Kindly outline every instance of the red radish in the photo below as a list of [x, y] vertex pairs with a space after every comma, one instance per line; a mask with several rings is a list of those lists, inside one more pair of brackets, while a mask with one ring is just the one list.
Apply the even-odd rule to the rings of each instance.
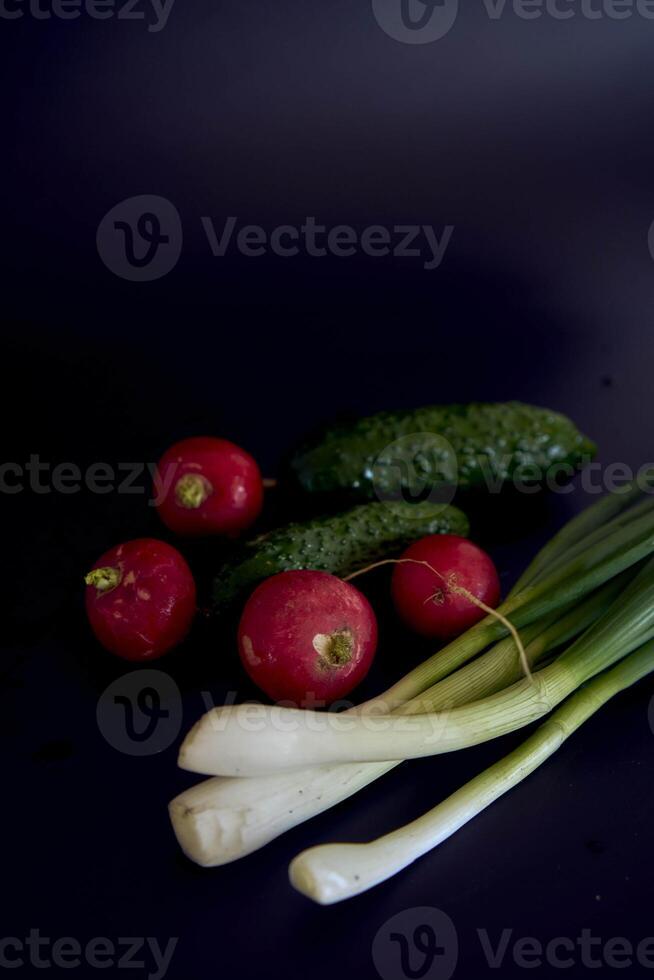
[[[392, 594], [395, 606], [401, 618], [412, 630], [424, 636], [441, 640], [448, 640], [456, 637], [484, 617], [485, 612], [463, 594], [457, 591], [457, 587], [466, 590], [489, 607], [496, 607], [500, 597], [500, 581], [493, 562], [485, 552], [467, 539], [454, 535], [431, 535], [414, 542], [400, 557], [414, 561], [395, 565], [392, 581]], [[419, 561], [428, 563], [432, 568], [413, 563]]]
[[145, 538], [126, 542], [104, 553], [86, 577], [86, 610], [95, 635], [107, 650], [127, 660], [151, 660], [161, 656], [182, 641], [190, 629], [196, 610], [196, 587], [190, 568], [176, 549], [160, 540]]
[[260, 514], [263, 502], [263, 483], [257, 463], [247, 452], [228, 440], [210, 437], [195, 437], [178, 442], [168, 449], [159, 462], [154, 486], [155, 504], [161, 518], [168, 528], [177, 533], [190, 536], [221, 534], [233, 536], [248, 528]]
[[377, 626], [375, 614], [367, 600], [354, 586], [326, 572], [307, 570], [290, 570], [270, 577], [257, 587], [246, 604], [238, 629], [238, 642], [241, 659], [250, 677], [273, 700], [288, 700], [299, 706], [309, 706], [317, 702], [327, 704], [348, 694], [367, 674], [374, 656], [377, 642]]

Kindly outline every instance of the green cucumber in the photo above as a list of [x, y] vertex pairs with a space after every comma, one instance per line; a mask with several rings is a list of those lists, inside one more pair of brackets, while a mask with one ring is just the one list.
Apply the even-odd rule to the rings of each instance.
[[376, 502], [357, 506], [346, 512], [301, 523], [295, 523], [271, 531], [245, 543], [214, 578], [213, 607], [217, 613], [248, 593], [263, 579], [281, 571], [306, 568], [327, 571], [343, 577], [376, 561], [398, 554], [412, 541], [429, 534], [448, 533], [467, 536], [469, 528], [467, 517], [455, 507], [426, 501], [416, 504], [401, 502]]
[[351, 424], [330, 427], [297, 452], [290, 463], [294, 479], [306, 492], [326, 494], [341, 493], [355, 499], [410, 500], [433, 499], [434, 488], [452, 487], [452, 496], [455, 489], [467, 490], [484, 487], [495, 492], [518, 477], [535, 485], [572, 475], [593, 457], [596, 448], [567, 417], [550, 410], [516, 402], [425, 407], [410, 411], [384, 412], [363, 418]]

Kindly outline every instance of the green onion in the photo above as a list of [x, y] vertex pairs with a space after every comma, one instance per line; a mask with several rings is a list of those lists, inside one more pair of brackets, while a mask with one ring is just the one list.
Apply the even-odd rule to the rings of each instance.
[[[644, 474], [640, 483], [634, 481], [605, 496], [566, 523], [538, 553], [516, 583], [510, 595], [521, 591], [539, 577], [543, 571], [549, 569], [574, 546], [588, 544], [590, 539], [599, 540], [594, 536], [612, 526], [616, 517], [628, 522], [634, 514], [635, 508], [628, 510], [637, 498], [642, 495], [646, 486], [651, 486], [654, 481], [654, 469]], [[646, 509], [651, 496], [640, 502], [641, 507]]]
[[413, 715], [379, 715], [375, 702], [356, 712], [341, 715], [263, 705], [243, 705], [212, 709], [195, 725], [180, 749], [179, 764], [184, 769], [209, 775], [256, 776], [284, 770], [340, 762], [380, 762], [421, 757], [453, 751], [484, 742], [527, 725], [546, 714], [581, 685], [654, 635], [654, 560], [650, 560], [610, 609], [555, 661], [528, 680], [522, 680], [507, 689], [473, 703], [441, 712]]
[[[497, 692], [520, 680], [522, 673], [521, 662], [512, 637], [506, 637], [484, 654], [448, 676], [421, 695], [394, 710], [399, 714], [417, 714], [455, 707], [479, 700]], [[581, 604], [573, 607], [564, 615], [549, 617], [525, 628], [521, 633], [529, 666], [538, 665], [548, 653], [580, 634], [603, 613], [624, 589], [633, 574], [630, 569], [604, 585]]]
[[[249, 854], [299, 824], [348, 798], [401, 763], [396, 761], [319, 767], [250, 779], [213, 777], [180, 794], [169, 806], [170, 817], [179, 843], [190, 858], [203, 866], [222, 865]], [[445, 705], [462, 704], [491, 694], [520, 676], [519, 658], [512, 639], [506, 638], [475, 661], [436, 685], [416, 701], [421, 704], [428, 698], [432, 710]], [[629, 571], [606, 585], [577, 608], [554, 623], [554, 617], [529, 627], [522, 633], [530, 663], [537, 663], [552, 650], [583, 630], [607, 608], [625, 584]]]
[[570, 735], [610, 699], [654, 670], [654, 642], [650, 641], [609, 670], [597, 677], [571, 697], [518, 748], [467, 784], [428, 813], [397, 830], [368, 843], [358, 844], [331, 844], [310, 848], [294, 859], [289, 868], [290, 881], [299, 891], [320, 904], [331, 904], [359, 894], [388, 879], [448, 838], [493, 802], [518, 784], [555, 753]]
[[[294, 827], [351, 796], [401, 763], [396, 761], [320, 767], [250, 779], [210, 778], [185, 791], [169, 804], [169, 813], [179, 844], [189, 857], [202, 866], [222, 865], [249, 854]], [[436, 685], [417, 700], [422, 704], [427, 698], [433, 711], [444, 704], [462, 704], [493, 693], [520, 676], [519, 658], [512, 639], [506, 638], [477, 660]], [[601, 614], [624, 586], [627, 572], [602, 588], [577, 609], [555, 622], [554, 617], [526, 628], [523, 637], [530, 662], [535, 664], [550, 651], [584, 629]]]
[[[648, 513], [608, 533], [591, 548], [572, 558], [542, 580], [515, 594], [499, 606], [497, 611], [508, 617], [515, 626], [521, 628], [530, 624], [538, 618], [581, 598], [614, 576], [633, 565], [654, 551], [654, 512]], [[385, 704], [389, 710], [415, 697], [481, 652], [487, 645], [507, 633], [506, 627], [491, 616], [487, 616], [482, 621], [417, 667], [375, 701]]]
[[561, 567], [564, 563], [579, 555], [583, 552], [586, 552], [603, 539], [607, 534], [626, 526], [638, 518], [645, 515], [654, 510], [654, 496], [649, 496], [630, 507], [627, 511], [616, 516], [604, 526], [598, 528], [582, 540], [572, 545], [560, 556], [552, 560], [548, 567], [537, 574], [531, 584], [537, 584], [547, 574]]
[[259, 849], [294, 827], [334, 806], [353, 795], [400, 763], [386, 763], [325, 766], [249, 779], [240, 779], [216, 777], [204, 780], [182, 793], [169, 803], [169, 814], [176, 837], [183, 851], [191, 860], [204, 867], [214, 867], [235, 861]]
[[[212, 778], [187, 791], [170, 803], [170, 815], [180, 843], [190, 858], [204, 865], [221, 864], [251, 852], [291, 827], [338, 803], [400, 763], [393, 760], [380, 763], [355, 763], [307, 768], [249, 779]], [[565, 526], [532, 563], [528, 571], [548, 580], [556, 567], [566, 566], [564, 575], [555, 577], [559, 583], [570, 575], [586, 575], [580, 595], [596, 581], [609, 582], [578, 607], [574, 589], [567, 587], [568, 603], [559, 591], [551, 610], [520, 629], [531, 664], [540, 664], [550, 650], [586, 627], [585, 613], [599, 615], [632, 573], [632, 568], [610, 583], [611, 573], [627, 567], [652, 548], [652, 543], [643, 540], [651, 531], [648, 521], [625, 534], [615, 535], [637, 520], [646, 516], [652, 505], [651, 496], [630, 507], [638, 493], [632, 486], [603, 499]], [[473, 645], [466, 647], [467, 634], [433, 658], [431, 663], [450, 653], [447, 664], [430, 672], [433, 679], [448, 678], [432, 686], [414, 701], [432, 709], [461, 705], [494, 693], [520, 676], [517, 653], [511, 638], [505, 638], [483, 656], [447, 677], [457, 666], [482, 650], [498, 631], [495, 623], [488, 620], [479, 625], [495, 627], [485, 632], [481, 646], [476, 626]], [[510, 598], [518, 598], [518, 607], [534, 597], [535, 588], [515, 588]], [[413, 712], [413, 704], [402, 709], [402, 699], [395, 694], [396, 710]], [[621, 546], [629, 553], [612, 562]], [[571, 559], [591, 550], [574, 566]]]

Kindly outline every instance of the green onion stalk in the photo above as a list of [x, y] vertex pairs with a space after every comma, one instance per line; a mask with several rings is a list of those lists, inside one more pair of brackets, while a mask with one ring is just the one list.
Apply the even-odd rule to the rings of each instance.
[[608, 528], [613, 528], [626, 523], [650, 509], [652, 499], [651, 495], [644, 497], [635, 508], [632, 504], [654, 485], [654, 470], [649, 470], [644, 473], [639, 481], [632, 481], [615, 491], [606, 495], [567, 522], [538, 553], [522, 574], [514, 586], [510, 595], [521, 591], [541, 576], [545, 570], [549, 570], [565, 556], [569, 556], [573, 551], [577, 552], [597, 542]]
[[[170, 816], [180, 844], [189, 858], [204, 866], [216, 866], [235, 860], [261, 847], [290, 829], [349, 797], [401, 763], [395, 761], [387, 763], [372, 763], [326, 766], [248, 779], [214, 778], [203, 781], [180, 795], [170, 805]], [[506, 637], [481, 657], [438, 684], [417, 701], [429, 698], [432, 709], [461, 704], [484, 697], [519, 678], [521, 669], [517, 651], [511, 639]], [[523, 633], [527, 656], [533, 667], [553, 650], [584, 629], [604, 612], [625, 584], [627, 572], [605, 586], [582, 604], [555, 622], [554, 617], [526, 628]], [[411, 703], [396, 710], [412, 710]]]
[[374, 702], [369, 709], [341, 715], [267, 705], [242, 705], [211, 709], [193, 728], [180, 749], [179, 763], [182, 768], [207, 775], [258, 776], [288, 769], [337, 763], [379, 762], [422, 757], [461, 749], [504, 735], [541, 718], [586, 681], [607, 668], [654, 635], [654, 560], [650, 560], [604, 615], [572, 644], [556, 661], [532, 676], [484, 699], [444, 711], [407, 715], [380, 714]]
[[320, 904], [331, 904], [359, 894], [388, 879], [443, 842], [497, 799], [521, 782], [555, 753], [571, 735], [611, 698], [654, 671], [654, 641], [649, 641], [609, 670], [596, 677], [566, 701], [517, 749], [482, 773], [426, 814], [393, 832], [367, 843], [334, 843], [310, 848], [296, 857], [289, 867], [290, 880], [299, 891]]
[[[181, 846], [192, 859], [202, 865], [223, 864], [251, 852], [292, 827], [352, 795], [399, 763], [391, 761], [380, 763], [357, 763], [316, 767], [249, 779], [211, 778], [184, 792], [170, 804], [170, 815]], [[490, 695], [518, 679], [521, 670], [516, 649], [511, 638], [506, 637], [484, 655], [431, 688], [419, 699], [429, 711], [458, 706]], [[550, 651], [581, 631], [608, 606], [633, 572], [633, 568], [608, 582], [580, 606], [574, 599], [520, 630], [530, 664], [539, 664]], [[577, 549], [599, 529], [604, 537], [646, 513], [652, 502], [650, 497], [628, 510], [636, 495], [632, 487], [628, 492], [613, 494], [595, 504], [564, 527], [536, 558], [528, 570], [542, 575], [548, 563], [538, 559], [547, 552], [550, 564], [562, 561], [566, 550]], [[400, 703], [395, 710], [416, 711], [417, 699], [403, 708]], [[635, 539], [630, 535], [624, 543], [628, 548]], [[512, 597], [521, 591], [515, 586]]]
[[[481, 656], [470, 662], [431, 687], [424, 693], [396, 708], [394, 714], [418, 714], [456, 707], [485, 698], [506, 688], [522, 678], [522, 664], [513, 639], [509, 636], [497, 643]], [[521, 630], [528, 665], [532, 668], [539, 665], [550, 652], [570, 641], [594, 623], [622, 593], [634, 574], [633, 569], [628, 569], [593, 593], [578, 606], [568, 607]]]
[[[515, 593], [497, 608], [497, 612], [509, 619], [515, 627], [522, 628], [553, 611], [578, 600], [604, 583], [654, 552], [654, 505], [645, 513], [623, 526], [607, 527], [601, 539], [595, 545], [566, 561], [540, 580]], [[476, 625], [416, 668], [375, 700], [390, 710], [415, 697], [469, 661], [491, 643], [507, 634], [507, 627], [489, 614]]]
[[[361, 763], [317, 767], [249, 779], [215, 777], [204, 781], [180, 794], [169, 806], [170, 817], [180, 845], [191, 859], [204, 866], [222, 865], [242, 857], [263, 846], [290, 829], [350, 797], [400, 764], [401, 760], [385, 763]], [[414, 703], [421, 704], [427, 699], [432, 710], [460, 705], [489, 695], [520, 678], [520, 658], [511, 638], [505, 638], [476, 660], [433, 687]], [[628, 572], [608, 583], [579, 606], [555, 621], [554, 616], [526, 628], [522, 635], [528, 660], [533, 667], [541, 662], [550, 652], [581, 632], [604, 612], [624, 586]], [[411, 711], [410, 702], [396, 711]]]

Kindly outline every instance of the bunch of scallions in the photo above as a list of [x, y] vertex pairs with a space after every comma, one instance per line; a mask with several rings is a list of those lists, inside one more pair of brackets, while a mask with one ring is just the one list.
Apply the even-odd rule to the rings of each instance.
[[529, 672], [505, 623], [490, 615], [405, 676], [381, 696], [343, 713], [321, 712], [249, 703], [212, 709], [191, 730], [180, 749], [179, 766], [190, 771], [213, 776], [183, 793], [170, 803], [171, 820], [180, 845], [191, 859], [205, 867], [225, 864], [254, 851], [300, 823], [338, 803], [408, 759], [447, 752], [484, 742], [550, 716], [525, 743], [423, 817], [370, 844], [329, 844], [307, 850], [292, 861], [289, 875], [296, 888], [323, 905], [355, 895], [390, 877], [430, 850], [540, 765], [607, 700], [654, 669], [654, 471], [600, 500], [564, 526], [536, 556], [497, 611], [519, 631]]

